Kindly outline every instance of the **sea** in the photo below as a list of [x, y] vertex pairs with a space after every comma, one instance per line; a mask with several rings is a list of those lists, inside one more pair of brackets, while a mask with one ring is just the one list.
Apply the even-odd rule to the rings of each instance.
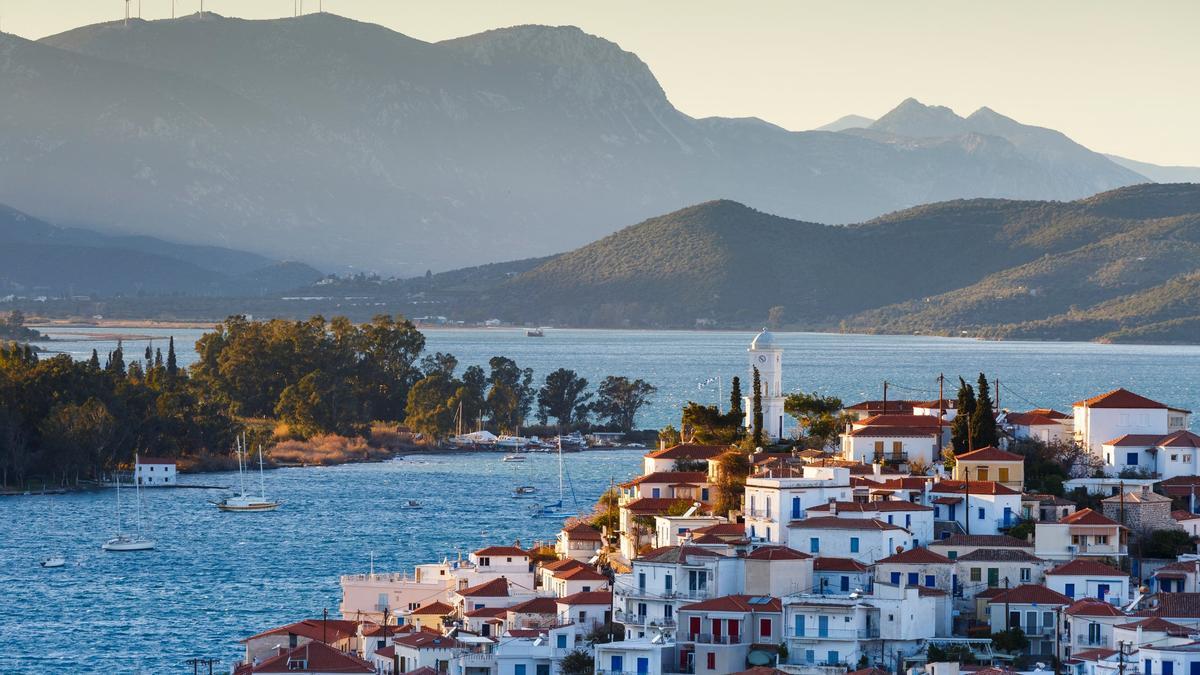
[[[277, 512], [224, 514], [207, 502], [226, 493], [219, 489], [158, 489], [142, 491], [143, 527], [159, 544], [153, 553], [105, 554], [98, 546], [117, 529], [115, 491], [0, 498], [0, 588], [7, 594], [0, 616], [0, 673], [191, 673], [188, 658], [216, 658], [223, 673], [240, 653], [239, 638], [298, 619], [337, 613], [340, 574], [405, 570], [418, 563], [452, 558], [488, 544], [550, 540], [560, 523], [527, 515], [528, 502], [510, 497], [513, 485], [534, 484], [541, 500], [558, 499], [557, 462], [553, 455], [537, 455], [523, 464], [502, 462], [497, 454], [412, 455], [396, 461], [328, 467], [290, 468], [265, 472], [266, 493], [286, 502]], [[1014, 410], [1051, 406], [1065, 411], [1073, 401], [1123, 386], [1165, 403], [1194, 410], [1200, 405], [1200, 347], [1048, 342], [998, 342], [936, 337], [777, 333], [775, 343], [784, 349], [784, 388], [839, 396], [847, 402], [880, 397], [886, 380], [890, 398], [935, 398], [938, 374], [945, 374], [950, 397], [960, 375], [972, 382], [981, 371], [1000, 382], [1000, 406]], [[688, 401], [726, 404], [731, 377], [746, 376], [750, 332], [680, 332], [549, 330], [539, 339], [514, 329], [426, 330], [428, 350], [454, 353], [464, 367], [502, 354], [533, 370], [538, 378], [559, 367], [574, 369], [594, 385], [609, 374], [641, 378], [658, 387], [650, 405], [638, 416], [638, 427], [654, 428], [678, 421], [679, 407]], [[197, 329], [55, 327], [43, 329], [54, 339], [38, 346], [84, 360], [95, 347], [103, 357], [122, 338], [127, 359], [174, 336], [181, 364], [192, 363]], [[643, 450], [601, 450], [567, 455], [568, 501], [584, 511], [605, 488], [639, 472]], [[182, 476], [181, 483], [229, 488], [238, 484], [237, 472]], [[67, 567], [43, 571], [37, 561], [56, 552], [66, 556]], [[131, 494], [122, 490], [126, 528], [134, 525]], [[409, 498], [423, 502], [423, 510], [401, 510], [398, 505]]]

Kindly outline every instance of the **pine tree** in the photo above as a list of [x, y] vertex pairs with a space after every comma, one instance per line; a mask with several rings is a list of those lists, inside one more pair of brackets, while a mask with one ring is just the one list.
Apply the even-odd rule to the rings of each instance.
[[163, 368], [163, 356], [160, 347], [155, 350], [154, 363], [155, 370]]
[[960, 388], [957, 393], [956, 415], [951, 424], [952, 438], [952, 444], [956, 455], [969, 451], [971, 447], [971, 418], [976, 406], [974, 391], [960, 376]]
[[148, 366], [152, 363], [153, 354], [151, 346], [148, 344], [145, 349], [144, 354], [144, 358], [145, 362]]
[[755, 367], [753, 370], [753, 394], [752, 403], [753, 407], [752, 434], [752, 445], [756, 448], [762, 447], [764, 439], [763, 430], [762, 390], [759, 370]]
[[980, 372], [976, 395], [977, 403], [971, 417], [971, 432], [972, 448], [977, 449], [998, 444], [998, 438], [994, 407], [992, 402], [988, 380], [984, 374]]
[[742, 407], [742, 396], [740, 379], [738, 376], [734, 376], [731, 383], [730, 402], [730, 415], [736, 418], [741, 418], [744, 414]]
[[169, 378], [175, 378], [177, 374], [178, 369], [173, 336], [169, 337], [169, 345], [167, 359], [166, 371]]
[[125, 362], [123, 356], [123, 345], [119, 339], [116, 349], [110, 353], [108, 362], [106, 365], [106, 370], [115, 374], [124, 375], [126, 371]]
[[92, 350], [92, 354], [88, 364], [90, 369], [94, 371], [100, 371], [100, 364], [97, 350], [95, 348]]

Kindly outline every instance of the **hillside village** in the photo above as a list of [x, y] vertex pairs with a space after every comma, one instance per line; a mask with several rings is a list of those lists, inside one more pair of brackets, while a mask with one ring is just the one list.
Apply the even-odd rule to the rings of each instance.
[[[995, 412], [998, 443], [949, 454], [956, 401], [868, 400], [843, 407], [850, 420], [830, 448], [771, 452], [769, 443], [793, 435], [780, 414], [782, 351], [765, 330], [747, 350], [760, 395], [747, 397], [746, 422], [760, 409], [767, 444], [759, 448], [685, 442], [647, 452], [641, 475], [602, 498], [593, 517], [569, 520], [551, 546], [496, 545], [406, 571], [344, 575], [339, 618], [308, 618], [247, 637], [236, 675], [272, 672], [495, 675], [573, 675], [777, 673], [824, 675], [926, 672], [935, 675], [1053, 672], [1074, 675], [1181, 675], [1200, 672], [1200, 561], [1195, 544], [1200, 533], [1200, 437], [1189, 431], [1190, 411], [1122, 389], [1086, 396], [1063, 412], [1048, 408]], [[1030, 488], [1047, 484], [1022, 449], [1032, 443], [1070, 445], [1082, 455], [1057, 495]], [[719, 510], [720, 495], [734, 482], [741, 494], [738, 508]], [[723, 474], [728, 466], [746, 466], [744, 477]]]

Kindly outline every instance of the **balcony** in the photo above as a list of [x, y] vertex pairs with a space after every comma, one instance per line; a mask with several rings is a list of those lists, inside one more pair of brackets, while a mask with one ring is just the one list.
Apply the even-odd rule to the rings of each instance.
[[693, 633], [686, 635], [684, 641], [707, 645], [737, 645], [748, 644], [752, 641], [746, 637], [741, 635], [716, 635], [701, 633]]
[[618, 610], [614, 614], [613, 621], [629, 626], [656, 626], [668, 628], [672, 628], [676, 626], [676, 622], [674, 618], [667, 618], [659, 616], [651, 616], [647, 614], [640, 614]]
[[744, 514], [747, 517], [763, 519], [772, 519], [773, 517], [771, 513], [764, 509], [747, 509]]
[[891, 452], [893, 453], [879, 454], [874, 455], [874, 462], [882, 464], [902, 464], [908, 461], [908, 452]]
[[879, 631], [877, 627], [862, 629], [816, 629], [790, 633], [787, 637], [797, 640], [852, 640], [875, 639], [879, 637]]
[[701, 600], [713, 597], [712, 593], [708, 588], [694, 589], [674, 589], [662, 591], [634, 587], [636, 588], [620, 588], [615, 592], [618, 596], [637, 599], [664, 600]]

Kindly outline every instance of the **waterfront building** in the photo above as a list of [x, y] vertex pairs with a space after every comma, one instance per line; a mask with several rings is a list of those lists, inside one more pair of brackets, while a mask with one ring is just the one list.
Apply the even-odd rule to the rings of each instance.
[[668, 498], [672, 500], [699, 503], [710, 505], [713, 485], [709, 480], [708, 471], [670, 471], [668, 472], [656, 472], [638, 477], [619, 486], [629, 499], [650, 498]]
[[331, 645], [337, 649], [344, 651], [356, 650], [358, 643], [358, 623], [354, 621], [331, 619], [307, 619], [266, 630], [241, 641], [245, 650], [244, 663], [251, 664], [260, 663], [278, 655], [281, 649], [288, 650], [306, 645], [314, 641]]
[[1133, 471], [1151, 475], [1157, 478], [1167, 479], [1179, 477], [1193, 477], [1200, 473], [1200, 436], [1186, 430], [1178, 430], [1168, 434], [1150, 433], [1130, 433], [1101, 443], [1101, 453], [1110, 473], [1116, 474]]
[[412, 610], [434, 600], [448, 601], [452, 592], [457, 587], [456, 564], [445, 562], [417, 565], [411, 575], [403, 573], [374, 573], [341, 575], [340, 580], [342, 595], [339, 611], [344, 619], [360, 620], [364, 619], [382, 623], [385, 610], [391, 615], [392, 610]]
[[748, 349], [749, 367], [743, 388], [748, 394], [743, 398], [744, 424], [745, 429], [752, 429], [754, 420], [753, 371], [758, 369], [761, 389], [760, 395], [763, 420], [763, 435], [767, 441], [777, 441], [792, 436], [793, 426], [784, 410], [785, 398], [782, 386], [782, 358], [783, 350], [776, 342], [772, 333], [764, 328], [752, 341]]
[[707, 464], [733, 447], [728, 445], [712, 445], [689, 443], [681, 443], [668, 448], [661, 448], [644, 455], [643, 462], [643, 474], [647, 475], [660, 472], [680, 471], [679, 466], [704, 466], [703, 470], [707, 471]]
[[354, 655], [318, 640], [312, 640], [293, 647], [279, 647], [274, 653], [260, 660], [239, 664], [233, 671], [233, 675], [250, 675], [260, 673], [300, 673], [308, 675], [341, 675], [354, 674], [373, 675], [377, 673], [375, 665]]
[[1079, 557], [1116, 558], [1127, 554], [1127, 528], [1100, 513], [1086, 507], [1059, 521], [1050, 523], [1040, 522], [1035, 525], [1035, 556], [1050, 560], [1067, 560]]
[[447, 672], [456, 652], [462, 649], [463, 645], [453, 638], [448, 636], [426, 631], [414, 631], [397, 636], [390, 646], [372, 653], [371, 657], [372, 665], [380, 675], [396, 675], [405, 674], [421, 668], [430, 668], [439, 673]]
[[[1073, 403], [1073, 438], [1095, 454], [1102, 456], [1102, 446], [1108, 441], [1131, 435], [1153, 435], [1158, 438], [1188, 429], [1190, 411], [1171, 407], [1122, 388]], [[1112, 461], [1105, 462], [1110, 466], [1128, 466], [1127, 457], [1111, 457]]]
[[536, 594], [531, 586], [520, 586], [508, 579], [501, 577], [462, 589], [457, 590], [451, 593], [450, 602], [455, 608], [458, 615], [463, 615], [468, 612], [484, 608], [509, 607], [533, 598]]
[[136, 483], [143, 487], [171, 487], [177, 485], [177, 468], [175, 460], [171, 459], [138, 456], [135, 466], [134, 473]]

